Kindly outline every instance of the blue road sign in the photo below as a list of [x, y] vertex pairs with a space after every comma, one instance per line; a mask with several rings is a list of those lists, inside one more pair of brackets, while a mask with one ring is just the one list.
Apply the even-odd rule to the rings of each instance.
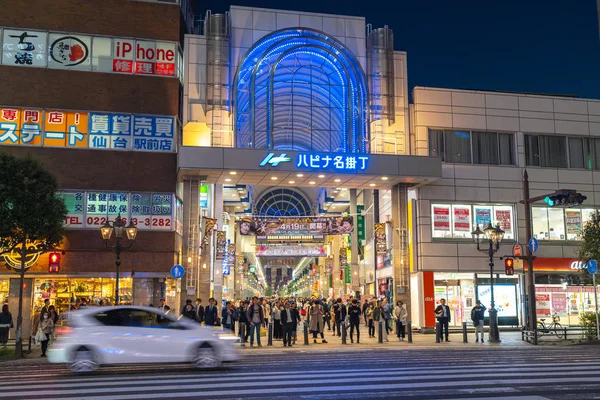
[[598, 268], [597, 261], [592, 259], [593, 260], [589, 260], [586, 265], [587, 265], [587, 269], [588, 273], [593, 274], [595, 274], [596, 273]]
[[528, 246], [531, 251], [532, 252], [536, 252], [539, 247], [539, 243], [537, 239], [535, 238], [531, 238], [528, 243]]
[[178, 264], [172, 267], [170, 271], [171, 276], [176, 279], [183, 277], [185, 271], [183, 266], [182, 266]]

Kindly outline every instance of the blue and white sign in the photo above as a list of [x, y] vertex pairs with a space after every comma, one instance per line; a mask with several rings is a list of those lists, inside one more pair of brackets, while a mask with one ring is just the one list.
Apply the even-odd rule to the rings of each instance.
[[230, 275], [230, 265], [226, 264], [223, 264], [222, 269], [223, 276], [224, 275]]
[[134, 115], [133, 119], [132, 128], [134, 138], [133, 143], [133, 150], [160, 151], [173, 151], [174, 145], [175, 121], [174, 117], [161, 117]]
[[596, 273], [598, 268], [597, 261], [593, 259], [587, 262], [587, 265], [586, 263], [588, 273], [593, 274], [595, 274]]
[[528, 243], [528, 246], [531, 252], [536, 252], [539, 247], [539, 243], [537, 239], [535, 238], [531, 238]]
[[314, 170], [323, 171], [327, 170], [352, 172], [357, 171], [363, 171], [367, 169], [369, 160], [369, 156], [365, 154], [342, 154], [344, 155], [328, 154], [300, 153], [293, 159], [285, 153], [275, 154], [277, 153], [268, 153], [259, 165], [276, 167], [281, 163], [293, 162], [297, 168], [306, 168]]
[[183, 266], [178, 264], [177, 264], [173, 266], [170, 271], [171, 276], [176, 279], [179, 279], [183, 277], [185, 271]]

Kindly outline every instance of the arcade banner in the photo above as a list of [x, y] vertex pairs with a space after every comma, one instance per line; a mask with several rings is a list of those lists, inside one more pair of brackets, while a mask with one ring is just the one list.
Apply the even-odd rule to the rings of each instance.
[[387, 250], [388, 250], [387, 246], [386, 231], [386, 223], [376, 223], [375, 226], [375, 230], [376, 250], [378, 255], [383, 255], [387, 254]]
[[216, 260], [221, 260], [225, 259], [227, 241], [226, 240], [226, 232], [224, 231], [217, 231], [216, 238]]
[[239, 231], [241, 235], [253, 235], [261, 237], [268, 236], [301, 235], [343, 235], [350, 234], [353, 230], [353, 217], [338, 216], [340, 217], [310, 217], [294, 218], [284, 217], [280, 218], [262, 217], [243, 218], [238, 221]]

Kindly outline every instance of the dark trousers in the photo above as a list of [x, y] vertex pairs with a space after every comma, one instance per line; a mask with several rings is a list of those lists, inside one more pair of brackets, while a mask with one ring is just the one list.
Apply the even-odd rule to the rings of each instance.
[[390, 319], [388, 319], [384, 318], [384, 322], [387, 335], [388, 333], [389, 335], [390, 329], [391, 331], [390, 324]]
[[356, 328], [356, 332], [357, 342], [361, 341], [360, 340], [360, 325], [359, 321], [350, 321], [350, 338], [352, 342], [353, 340], [353, 336], [354, 328]]
[[405, 338], [405, 325], [399, 320], [397, 320], [396, 323], [396, 329], [397, 337]]
[[292, 343], [292, 337], [294, 330], [294, 325], [292, 322], [288, 323], [283, 324], [282, 328], [283, 332], [283, 344], [284, 346], [293, 344]]
[[[337, 327], [337, 336], [341, 336], [341, 322], [337, 317], [335, 321], [334, 332]], [[334, 333], [335, 335], [335, 332]]]
[[273, 338], [276, 339], [281, 339], [282, 337], [282, 329], [281, 320], [275, 319], [273, 319]]
[[371, 318], [368, 322], [369, 337], [370, 336], [374, 336], [375, 332], [375, 329], [374, 322]]
[[324, 318], [324, 325], [326, 325], [329, 331], [330, 329], [331, 331], [331, 325], [330, 318]]
[[48, 347], [49, 341], [50, 340], [44, 340], [46, 341], [41, 341], [41, 345], [42, 355], [43, 356], [45, 355]]
[[442, 340], [445, 332], [445, 337], [446, 341], [448, 341], [449, 333], [449, 321], [447, 317], [442, 317], [437, 319], [440, 325], [440, 332], [439, 330], [440, 340]]

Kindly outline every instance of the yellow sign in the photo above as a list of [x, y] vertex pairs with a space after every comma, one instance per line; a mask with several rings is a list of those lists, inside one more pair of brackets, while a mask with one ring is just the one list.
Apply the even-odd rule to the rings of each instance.
[[[18, 251], [23, 247], [19, 245], [9, 253], [2, 254], [2, 256], [7, 265], [14, 269], [21, 269], [21, 256]], [[34, 265], [38, 260], [41, 253], [39, 252], [32, 252], [26, 255], [25, 264], [25, 269], [27, 269]], [[28, 242], [26, 246], [29, 251], [33, 251], [37, 250], [37, 242]]]

